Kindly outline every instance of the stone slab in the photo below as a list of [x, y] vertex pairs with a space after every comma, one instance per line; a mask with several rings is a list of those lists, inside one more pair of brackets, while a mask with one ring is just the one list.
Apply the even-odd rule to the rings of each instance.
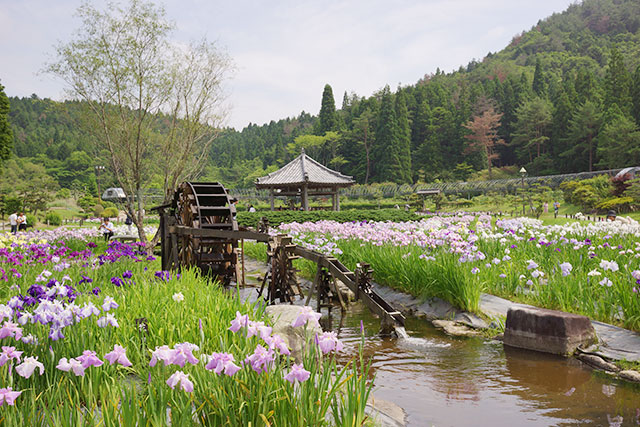
[[589, 319], [584, 316], [552, 310], [523, 307], [516, 307], [508, 309], [504, 337], [504, 344], [515, 347], [562, 355], [572, 355], [578, 347], [592, 345], [596, 340], [595, 331]]

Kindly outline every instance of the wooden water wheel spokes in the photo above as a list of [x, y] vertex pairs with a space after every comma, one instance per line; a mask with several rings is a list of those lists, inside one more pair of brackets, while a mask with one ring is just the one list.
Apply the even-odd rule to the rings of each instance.
[[[195, 229], [208, 229], [237, 231], [238, 227], [235, 218], [235, 209], [224, 187], [218, 183], [207, 183], [185, 182], [180, 185], [174, 196], [172, 207], [176, 224]], [[178, 258], [181, 266], [197, 266], [205, 273], [215, 276], [227, 285], [235, 275], [237, 259], [235, 250], [237, 246], [237, 239], [206, 237], [186, 233], [182, 235], [179, 240]]]

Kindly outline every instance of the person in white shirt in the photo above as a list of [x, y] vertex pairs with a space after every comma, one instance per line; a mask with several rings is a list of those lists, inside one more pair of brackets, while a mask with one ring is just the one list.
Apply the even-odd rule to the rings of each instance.
[[254, 208], [251, 204], [248, 211], [251, 212], [256, 212], [255, 206]]
[[14, 212], [9, 216], [9, 220], [11, 228], [11, 232], [12, 234], [16, 234], [18, 229], [18, 224], [17, 220], [18, 216], [16, 212]]
[[26, 217], [23, 212], [20, 212], [19, 216], [17, 217], [18, 231], [26, 231], [27, 227], [27, 221]]
[[104, 217], [99, 229], [103, 234], [106, 241], [109, 241], [114, 234], [113, 227], [108, 217]]

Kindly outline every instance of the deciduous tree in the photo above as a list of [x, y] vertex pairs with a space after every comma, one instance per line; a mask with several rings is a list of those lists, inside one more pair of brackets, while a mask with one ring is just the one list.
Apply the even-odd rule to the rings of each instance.
[[466, 136], [470, 143], [465, 150], [465, 154], [473, 152], [482, 151], [487, 158], [488, 176], [492, 180], [492, 164], [493, 160], [498, 158], [498, 154], [494, 150], [495, 146], [501, 144], [505, 144], [504, 140], [498, 136], [498, 129], [500, 125], [500, 120], [503, 114], [496, 112], [491, 106], [481, 114], [475, 116], [463, 126], [472, 133]]
[[83, 22], [70, 42], [57, 45], [57, 59], [44, 69], [67, 82], [68, 93], [72, 98], [87, 101], [90, 108], [98, 143], [109, 152], [112, 171], [118, 183], [129, 196], [125, 208], [137, 227], [140, 240], [147, 241], [143, 226], [144, 215], [142, 191], [149, 183], [154, 175], [159, 175], [164, 187], [165, 201], [168, 201], [178, 183], [197, 174], [210, 144], [224, 116], [222, 82], [230, 70], [230, 62], [227, 56], [206, 40], [188, 45], [173, 44], [170, 38], [174, 26], [166, 19], [165, 10], [146, 0], [131, 0], [125, 8], [110, 2], [104, 12], [85, 2], [77, 11]]

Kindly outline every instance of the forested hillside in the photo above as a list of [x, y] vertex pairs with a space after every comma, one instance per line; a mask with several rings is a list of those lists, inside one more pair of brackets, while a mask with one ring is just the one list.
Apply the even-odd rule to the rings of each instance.
[[[525, 166], [531, 174], [563, 173], [640, 164], [640, 3], [636, 0], [587, 0], [541, 21], [531, 29], [515, 36], [506, 48], [450, 73], [436, 72], [409, 86], [394, 88], [386, 87], [368, 97], [344, 93], [338, 109], [330, 85], [326, 86], [319, 100], [320, 111], [317, 117], [303, 111], [298, 117], [277, 120], [261, 126], [252, 123], [240, 131], [226, 128], [212, 145], [204, 179], [219, 179], [230, 187], [249, 187], [256, 178], [281, 166], [298, 154], [303, 147], [320, 162], [356, 178], [359, 183], [386, 182], [408, 183], [422, 181], [467, 179], [475, 170], [486, 170], [485, 177], [495, 176], [495, 168], [508, 165]], [[91, 143], [91, 133], [81, 125], [82, 104], [54, 102], [33, 97], [24, 99], [10, 98], [11, 110], [9, 116], [13, 129], [15, 154], [41, 166], [63, 187], [96, 185], [92, 167], [100, 156]]]

